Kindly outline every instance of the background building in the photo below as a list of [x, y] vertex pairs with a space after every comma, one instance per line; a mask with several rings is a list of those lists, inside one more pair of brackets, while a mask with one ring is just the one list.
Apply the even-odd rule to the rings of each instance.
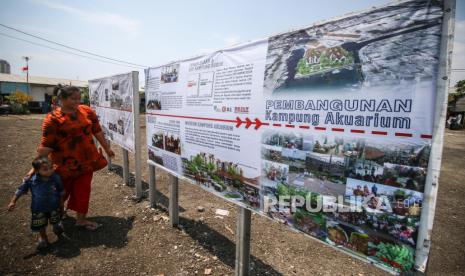
[[1, 60], [0, 58], [0, 73], [5, 74], [10, 74], [11, 70], [10, 72], [10, 64], [5, 60]]
[[50, 107], [54, 87], [59, 84], [76, 86], [80, 88], [88, 87], [88, 82], [86, 81], [53, 78], [33, 76], [29, 76], [29, 84], [27, 83], [26, 76], [10, 74], [0, 74], [0, 94], [2, 98], [11, 94], [17, 91], [23, 92], [31, 96], [32, 100], [29, 105], [31, 107], [36, 110], [32, 110], [30, 111], [42, 112], [48, 112], [42, 108], [45, 105]]

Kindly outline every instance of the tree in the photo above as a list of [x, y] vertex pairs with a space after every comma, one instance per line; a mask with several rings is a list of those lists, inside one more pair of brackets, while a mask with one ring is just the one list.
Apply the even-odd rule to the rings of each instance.
[[465, 93], [465, 80], [461, 80], [457, 82], [455, 86], [457, 93], [460, 94]]
[[465, 94], [465, 80], [461, 80], [457, 82], [454, 87], [456, 88], [456, 93], [450, 93], [448, 97], [448, 103], [450, 104], [454, 104], [455, 101], [464, 94]]

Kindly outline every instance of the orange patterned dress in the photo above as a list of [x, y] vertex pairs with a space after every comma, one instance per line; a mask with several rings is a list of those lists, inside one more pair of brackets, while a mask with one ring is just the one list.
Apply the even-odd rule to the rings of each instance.
[[71, 114], [65, 113], [59, 108], [47, 114], [42, 125], [42, 132], [41, 147], [51, 148], [52, 150], [50, 157], [56, 167], [57, 172], [63, 179], [74, 178], [86, 173], [93, 172], [100, 155], [94, 143], [93, 135], [102, 131], [96, 114], [90, 107], [83, 105], [79, 105], [76, 114]]

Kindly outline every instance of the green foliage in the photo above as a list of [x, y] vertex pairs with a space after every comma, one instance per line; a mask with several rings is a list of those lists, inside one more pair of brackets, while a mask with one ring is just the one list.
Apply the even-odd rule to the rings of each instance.
[[278, 197], [287, 196], [291, 196], [289, 197], [296, 196], [302, 196], [306, 201], [310, 201], [311, 205], [314, 206], [318, 203], [319, 200], [321, 200], [321, 196], [317, 193], [312, 193], [305, 190], [296, 188], [285, 184], [281, 183], [277, 185], [277, 193]]
[[320, 59], [320, 66], [324, 68], [325, 67], [329, 66], [331, 63], [330, 59], [329, 58], [326, 54], [322, 53], [324, 54], [321, 54]]
[[406, 196], [406, 194], [405, 190], [400, 189], [396, 189], [394, 192], [394, 194], [395, 196], [404, 197]]
[[299, 209], [301, 208], [297, 209], [295, 213], [294, 214], [294, 220], [299, 223], [302, 219], [309, 216], [310, 214], [309, 212], [304, 209]]
[[224, 189], [226, 189], [227, 188], [223, 180], [217, 175], [213, 173], [209, 175], [211, 176], [211, 178]]
[[218, 183], [223, 182], [218, 175], [214, 174], [210, 177], [214, 180], [214, 181]]
[[459, 94], [465, 93], [465, 80], [461, 80], [457, 82], [455, 86], [457, 93], [461, 93]]
[[310, 66], [307, 65], [307, 60], [306, 62], [305, 58], [301, 58], [303, 59], [300, 59], [297, 65], [296, 69], [299, 74], [305, 75], [310, 74]]
[[457, 82], [454, 87], [456, 88], [456, 93], [452, 93], [448, 95], [448, 100], [449, 104], [450, 104], [454, 102], [460, 97], [465, 94], [465, 80], [461, 80]]
[[81, 89], [81, 102], [86, 105], [90, 105], [89, 94], [89, 88], [87, 87], [85, 87]]
[[375, 246], [377, 250], [376, 257], [403, 271], [408, 271], [413, 267], [414, 263], [414, 259], [413, 250], [404, 245], [400, 245], [385, 243], [382, 242], [376, 246]]
[[298, 223], [300, 223], [302, 219], [303, 219], [306, 217], [310, 217], [312, 220], [323, 228], [326, 224], [326, 220], [325, 216], [321, 213], [311, 213], [304, 209], [298, 208], [294, 214], [293, 216], [294, 220]]
[[10, 102], [11, 106], [11, 112], [14, 114], [29, 114], [30, 112], [28, 108], [28, 102], [33, 100], [33, 98], [25, 93], [21, 91], [17, 90], [17, 91], [6, 97]]
[[226, 193], [224, 196], [227, 198], [240, 198], [241, 196], [237, 194], [231, 193]]
[[192, 174], [196, 174], [201, 171], [199, 169], [193, 162], [190, 162], [187, 166], [188, 171], [192, 173]]
[[30, 114], [30, 112], [27, 106], [28, 105], [24, 105], [16, 103], [12, 103], [11, 106], [11, 113], [14, 114]]
[[19, 90], [16, 91], [9, 96], [7, 96], [7, 98], [13, 105], [13, 103], [17, 103], [23, 105], [27, 105], [30, 100], [31, 102], [33, 98], [25, 93]]
[[321, 213], [313, 213], [312, 216], [313, 216], [313, 220], [320, 225], [324, 227], [325, 227], [326, 223], [326, 217]]
[[[330, 69], [336, 69], [345, 66], [354, 64], [354, 58], [352, 53], [340, 47], [338, 49], [332, 48], [322, 52], [319, 57], [319, 63], [313, 64], [309, 64], [306, 57], [301, 58], [297, 64], [296, 69], [297, 73], [303, 75], [307, 75]], [[342, 56], [346, 58], [342, 60], [334, 59], [330, 59], [330, 53], [336, 51], [341, 51]]]
[[239, 176], [234, 167], [233, 168], [232, 166], [228, 168], [228, 174], [234, 179], [239, 179]]
[[210, 162], [209, 161], [206, 165], [206, 169], [208, 173], [212, 173], [215, 169], [216, 168], [214, 163]]
[[192, 161], [193, 165], [194, 165], [200, 169], [201, 168], [204, 166], [204, 161], [200, 155], [196, 155], [193, 159]]
[[277, 192], [278, 196], [286, 196], [290, 195], [290, 190], [289, 192], [290, 186], [282, 184], [278, 184], [277, 187]]

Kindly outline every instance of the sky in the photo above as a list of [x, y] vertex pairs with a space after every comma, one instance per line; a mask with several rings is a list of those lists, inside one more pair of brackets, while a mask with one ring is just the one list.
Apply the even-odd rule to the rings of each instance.
[[[309, 0], [280, 1], [276, 0], [234, 0], [158, 1], [142, 0], [126, 1], [120, 0], [78, 1], [24, 0], [2, 0], [0, 4], [0, 23], [54, 41], [79, 49], [117, 59], [145, 66], [157, 66], [172, 61], [204, 53], [208, 53], [235, 44], [263, 38], [293, 29], [308, 26], [315, 22], [385, 4], [392, 1], [380, 0], [327, 0], [323, 1]], [[29, 64], [30, 75], [72, 79], [87, 80], [136, 70], [140, 72], [140, 80], [143, 87], [143, 69], [111, 64], [76, 56], [31, 44], [4, 36], [8, 35], [57, 48], [62, 48], [13, 31], [0, 26], [0, 59], [5, 59], [11, 64], [11, 74], [22, 74], [21, 69], [25, 64], [23, 56], [31, 57]], [[465, 0], [457, 0], [456, 31], [452, 68], [465, 69]], [[465, 79], [465, 71], [452, 73], [451, 80], [452, 85], [461, 79]]]

